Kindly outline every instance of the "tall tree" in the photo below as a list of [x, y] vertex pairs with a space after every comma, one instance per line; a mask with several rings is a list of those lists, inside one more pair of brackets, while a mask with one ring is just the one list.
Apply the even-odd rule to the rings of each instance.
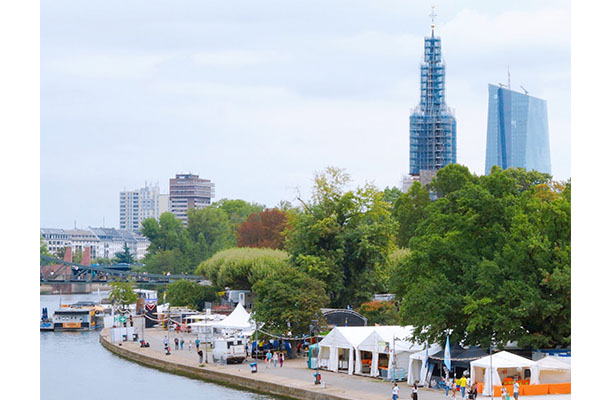
[[415, 336], [421, 340], [440, 341], [449, 332], [457, 340], [470, 345], [489, 345], [491, 341], [501, 346], [514, 339], [522, 346], [544, 347], [570, 344], [570, 184], [558, 184], [550, 181], [550, 177], [536, 172], [493, 169], [490, 175], [477, 178], [454, 166], [447, 173], [438, 172], [441, 177], [433, 187], [441, 197], [426, 206], [424, 219], [420, 220], [409, 243], [411, 252], [398, 260], [396, 292], [401, 299], [400, 315], [403, 323], [415, 326]]
[[192, 309], [203, 310], [206, 301], [211, 302], [218, 301], [217, 288], [210, 286], [203, 286], [196, 282], [185, 280], [179, 280], [168, 285], [166, 293], [166, 301], [172, 306], [184, 306]]
[[415, 231], [419, 223], [426, 218], [426, 206], [431, 202], [429, 192], [417, 181], [412, 184], [407, 193], [404, 193], [396, 200], [393, 211], [393, 216], [398, 223], [397, 240], [397, 244], [402, 247], [408, 247], [410, 239], [415, 235]]
[[115, 254], [115, 262], [120, 263], [131, 264], [135, 263], [135, 260], [126, 242], [124, 242], [123, 251]]
[[110, 282], [111, 290], [109, 296], [109, 300], [118, 305], [121, 309], [125, 309], [128, 305], [133, 304], [137, 301], [137, 296], [133, 289], [132, 283], [128, 282]]
[[390, 205], [383, 200], [383, 194], [369, 184], [355, 190], [345, 190], [351, 178], [341, 169], [330, 167], [315, 176], [312, 202], [302, 202], [302, 213], [294, 213], [290, 220], [291, 227], [288, 233], [286, 248], [291, 255], [292, 264], [313, 277], [325, 283], [326, 291], [333, 307], [344, 307], [349, 304], [355, 306], [370, 299], [373, 293], [380, 289], [373, 272], [388, 263], [388, 255], [394, 247], [394, 234], [396, 226], [390, 214]]

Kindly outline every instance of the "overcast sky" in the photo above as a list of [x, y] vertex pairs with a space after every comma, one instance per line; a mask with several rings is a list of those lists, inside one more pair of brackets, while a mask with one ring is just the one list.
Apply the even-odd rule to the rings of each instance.
[[[216, 198], [239, 198], [273, 207], [283, 200], [293, 201], [298, 191], [307, 198], [310, 194], [313, 174], [331, 164], [346, 169], [357, 186], [371, 181], [380, 188], [397, 186], [409, 167], [409, 114], [418, 103], [419, 67], [423, 54], [424, 36], [430, 35], [430, 1], [382, 0], [236, 1], [123, 1], [41, 0], [41, 101], [40, 138], [41, 226], [62, 228], [119, 225], [119, 191], [143, 187], [145, 182], [159, 182], [163, 194], [168, 192], [169, 179], [177, 173], [193, 172], [216, 183]], [[552, 172], [557, 181], [570, 178], [570, 1], [443, 1], [436, 2], [436, 34], [441, 37], [446, 70], [446, 98], [457, 119], [457, 161], [479, 175], [484, 173], [487, 114], [487, 83], [506, 83], [509, 65], [513, 90], [523, 85], [531, 95], [548, 100]]]

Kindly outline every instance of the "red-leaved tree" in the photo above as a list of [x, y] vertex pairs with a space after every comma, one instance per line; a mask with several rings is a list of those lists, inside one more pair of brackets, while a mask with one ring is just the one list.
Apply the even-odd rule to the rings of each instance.
[[272, 209], [266, 209], [261, 212], [250, 214], [246, 221], [241, 224], [237, 231], [237, 243], [238, 247], [252, 247], [278, 249], [284, 249], [284, 239], [283, 232], [287, 227], [287, 218], [286, 213], [276, 208]]

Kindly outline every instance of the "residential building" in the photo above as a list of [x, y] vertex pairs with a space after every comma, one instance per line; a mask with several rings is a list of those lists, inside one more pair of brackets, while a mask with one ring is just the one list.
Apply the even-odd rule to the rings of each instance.
[[69, 236], [63, 229], [47, 228], [41, 228], [40, 231], [43, 241], [46, 246], [48, 251], [55, 256], [57, 256], [57, 251], [66, 247], [70, 247], [72, 243]]
[[154, 218], [158, 220], [161, 213], [160, 204], [160, 192], [158, 184], [153, 186], [146, 183], [145, 187], [127, 192], [127, 190], [120, 192], [120, 215], [119, 228], [131, 231], [137, 231], [141, 229], [142, 222], [148, 218]]
[[80, 251], [84, 253], [85, 248], [89, 247], [91, 259], [97, 258], [100, 250], [100, 240], [92, 231], [83, 229], [74, 229], [70, 230], [63, 230], [69, 236], [73, 253]]
[[503, 87], [489, 84], [488, 120], [485, 170], [488, 175], [493, 165], [499, 165], [502, 169], [517, 167], [551, 174], [550, 151], [546, 100], [541, 99]]
[[215, 196], [215, 184], [207, 179], [201, 179], [198, 175], [190, 174], [176, 174], [176, 178], [171, 178], [169, 186], [170, 191], [169, 196], [169, 211], [171, 212], [186, 225], [188, 221], [186, 212], [190, 209], [201, 209], [210, 205], [213, 197]]
[[[434, 20], [432, 20], [432, 29], [430, 37], [424, 37], [424, 59], [420, 67], [420, 102], [412, 112], [410, 118], [410, 175], [418, 176], [424, 171], [432, 171], [432, 175], [447, 165], [456, 162], [456, 120], [453, 112], [445, 103], [445, 66], [441, 53], [441, 38], [435, 35], [434, 27]], [[433, 11], [431, 17], [435, 16]]]
[[159, 215], [160, 215], [166, 212], [169, 212], [169, 194], [160, 194], [159, 197]]

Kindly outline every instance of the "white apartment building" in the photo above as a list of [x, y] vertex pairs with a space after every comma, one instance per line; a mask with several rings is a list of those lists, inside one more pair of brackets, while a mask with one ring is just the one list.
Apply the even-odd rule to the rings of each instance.
[[[125, 190], [120, 193], [120, 209], [119, 228], [134, 232], [139, 230], [143, 221], [148, 218], [154, 218], [158, 221], [162, 208], [160, 190], [158, 184], [154, 185], [149, 185], [145, 182], [145, 187], [130, 191]], [[164, 209], [167, 210], [167, 205]]]
[[69, 236], [71, 243], [73, 253], [80, 250], [83, 254], [86, 247], [90, 247], [91, 255], [92, 260], [99, 257], [97, 256], [100, 252], [100, 240], [92, 231], [83, 229], [75, 229], [71, 230], [63, 230]]
[[57, 251], [63, 248], [71, 246], [71, 241], [69, 236], [63, 229], [47, 228], [41, 228], [40, 231], [43, 241], [46, 246], [48, 251], [55, 256], [57, 256]]

